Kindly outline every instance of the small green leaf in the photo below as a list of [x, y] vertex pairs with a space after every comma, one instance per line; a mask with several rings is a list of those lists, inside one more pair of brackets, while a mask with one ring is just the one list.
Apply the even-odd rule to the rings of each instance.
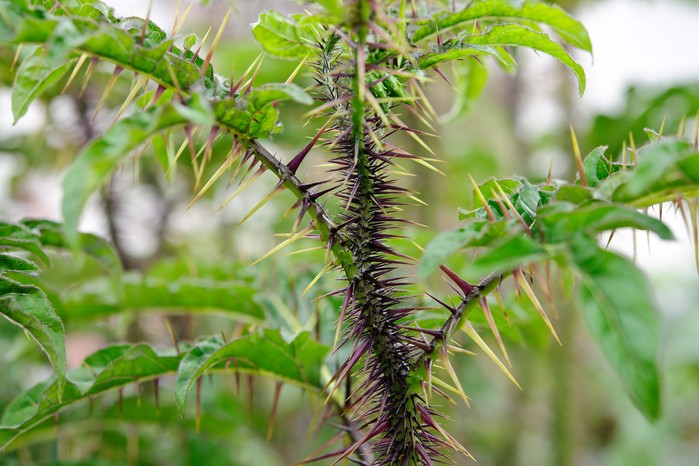
[[545, 34], [524, 26], [512, 24], [505, 24], [503, 25], [496, 25], [488, 27], [482, 34], [464, 36], [461, 41], [464, 45], [468, 44], [480, 46], [516, 46], [529, 48], [549, 55], [557, 59], [570, 68], [578, 79], [580, 96], [584, 93], [586, 82], [585, 72], [581, 66], [576, 62], [571, 57], [562, 46], [553, 41]]
[[500, 240], [506, 232], [506, 228], [513, 226], [504, 222], [492, 222], [485, 220], [471, 222], [459, 228], [440, 234], [427, 245], [420, 261], [419, 270], [420, 277], [425, 278], [434, 271], [451, 256], [463, 248], [489, 246], [494, 242]]
[[577, 185], [561, 185], [556, 192], [555, 197], [557, 201], [579, 205], [592, 199], [593, 195], [591, 190], [585, 187]]
[[40, 258], [43, 262], [48, 264], [49, 260], [45, 253], [42, 249], [40, 236], [27, 227], [21, 224], [15, 224], [0, 221], [0, 248], [5, 248], [20, 249], [31, 253]]
[[78, 59], [72, 59], [59, 62], [55, 64], [47, 63], [45, 55], [45, 50], [41, 48], [37, 48], [32, 54], [23, 60], [17, 71], [12, 93], [12, 110], [15, 123], [25, 114], [29, 106], [42, 92], [62, 78], [66, 73], [70, 71]]
[[583, 162], [583, 169], [588, 186], [595, 188], [599, 183], [599, 182], [607, 178], [620, 169], [620, 167], [611, 163], [605, 156], [604, 154], [608, 146], [601, 146], [596, 148], [586, 156]]
[[315, 33], [312, 22], [296, 22], [275, 11], [267, 11], [260, 14], [257, 22], [252, 25], [253, 34], [264, 50], [276, 56], [291, 59], [301, 59], [313, 52], [313, 46], [315, 39]]
[[11, 322], [25, 330], [37, 343], [53, 365], [58, 377], [57, 381], [58, 398], [60, 398], [65, 384], [66, 365], [65, 344], [65, 332], [63, 325], [43, 291], [34, 285], [25, 285], [6, 278], [0, 275], [0, 313]]
[[197, 344], [182, 360], [178, 369], [176, 385], [176, 398], [179, 409], [183, 415], [188, 393], [195, 382], [208, 370], [215, 367], [269, 376], [299, 385], [318, 389], [322, 388], [320, 377], [320, 369], [329, 348], [310, 339], [308, 333], [299, 334], [290, 344], [285, 341], [278, 330], [266, 330], [262, 333], [256, 333], [244, 336], [226, 344], [218, 337], [212, 337]]
[[645, 276], [626, 259], [599, 247], [594, 239], [580, 235], [571, 246], [572, 259], [581, 276], [580, 292], [581, 310], [590, 332], [600, 346], [608, 361], [620, 377], [633, 402], [648, 419], [655, 420], [660, 416], [660, 378], [657, 364], [660, 333], [660, 323]]
[[6, 254], [0, 254], [0, 275], [10, 272], [22, 273], [28, 275], [37, 275], [40, 271], [39, 267], [32, 261], [19, 257]]
[[419, 27], [413, 34], [412, 39], [414, 43], [457, 27], [462, 27], [465, 22], [473, 21], [478, 19], [501, 18], [530, 21], [547, 25], [560, 35], [564, 39], [576, 47], [592, 52], [592, 47], [588, 34], [583, 25], [574, 19], [558, 6], [532, 0], [516, 2], [505, 0], [478, 0], [470, 3], [467, 7], [456, 13], [442, 13]]

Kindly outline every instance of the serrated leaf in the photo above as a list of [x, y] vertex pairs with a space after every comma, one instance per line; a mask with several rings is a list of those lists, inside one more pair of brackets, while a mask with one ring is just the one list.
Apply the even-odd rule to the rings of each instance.
[[4, 222], [0, 221], [0, 248], [20, 249], [32, 253], [46, 263], [50, 261], [42, 249], [40, 236], [24, 225]]
[[620, 169], [620, 167], [612, 164], [604, 155], [607, 148], [607, 146], [601, 146], [596, 148], [587, 155], [583, 162], [583, 169], [587, 185], [594, 188], [603, 180], [607, 178]]
[[470, 44], [462, 44], [459, 40], [454, 43], [443, 45], [440, 51], [427, 53], [421, 56], [418, 60], [418, 64], [419, 68], [425, 70], [436, 66], [445, 61], [452, 61], [467, 57], [476, 57], [491, 56], [506, 64], [502, 56], [496, 48], [487, 46], [482, 46]]
[[589, 36], [583, 25], [574, 19], [558, 6], [531, 0], [526, 0], [522, 2], [515, 2], [504, 0], [482, 0], [472, 2], [459, 12], [451, 13], [441, 13], [431, 20], [417, 28], [412, 37], [413, 42], [421, 41], [435, 34], [442, 33], [456, 27], [461, 27], [466, 22], [484, 18], [504, 18], [531, 21], [549, 26], [568, 42], [577, 47], [591, 52], [592, 48]]
[[25, 330], [37, 343], [41, 349], [46, 355], [56, 371], [58, 398], [60, 398], [65, 384], [66, 365], [65, 342], [65, 332], [63, 325], [43, 291], [36, 286], [22, 284], [4, 277], [0, 275], [0, 313], [11, 322]]
[[264, 332], [247, 335], [225, 344], [219, 337], [212, 337], [197, 344], [182, 360], [178, 369], [176, 385], [176, 398], [179, 409], [183, 414], [188, 393], [196, 380], [209, 370], [216, 367], [242, 371], [255, 374], [261, 374], [306, 387], [321, 389], [320, 370], [329, 348], [310, 339], [308, 332], [300, 334], [291, 342], [287, 343], [278, 330], [264, 330]]
[[663, 239], [669, 240], [674, 239], [672, 232], [663, 222], [624, 205], [602, 203], [598, 202], [580, 207], [573, 204], [557, 203], [554, 208], [539, 211], [538, 221], [534, 228], [550, 243], [567, 242], [581, 232], [593, 235], [614, 229], [627, 227], [654, 232]]
[[33, 262], [24, 258], [10, 255], [8, 254], [0, 254], [0, 275], [10, 272], [15, 272], [30, 275], [37, 275], [40, 271], [39, 267]]
[[25, 114], [29, 106], [42, 92], [55, 83], [71, 70], [77, 61], [77, 59], [71, 59], [66, 61], [62, 61], [56, 64], [46, 63], [45, 52], [42, 48], [37, 48], [31, 55], [24, 59], [18, 69], [16, 74], [12, 92], [12, 101], [11, 105], [15, 124]]
[[513, 226], [504, 222], [492, 222], [483, 220], [481, 221], [473, 221], [459, 228], [440, 234], [427, 245], [421, 259], [419, 267], [419, 273], [420, 277], [425, 278], [434, 271], [451, 256], [463, 248], [489, 246], [494, 242], [500, 240], [505, 233], [507, 228]]
[[583, 68], [566, 52], [564, 48], [552, 40], [545, 34], [524, 26], [512, 24], [506, 24], [502, 25], [496, 25], [488, 27], [482, 34], [464, 36], [461, 40], [462, 44], [468, 44], [480, 46], [516, 46], [529, 48], [549, 55], [557, 59], [570, 68], [578, 79], [580, 96], [584, 93], [586, 82], [586, 77]]
[[257, 22], [252, 24], [252, 31], [255, 38], [265, 51], [279, 57], [301, 59], [313, 51], [312, 46], [314, 42], [315, 32], [312, 23], [294, 21], [275, 11], [267, 11], [260, 14]]
[[660, 377], [657, 365], [660, 333], [660, 321], [645, 277], [629, 260], [599, 247], [594, 239], [580, 235], [571, 246], [572, 259], [581, 277], [580, 290], [581, 310], [590, 332], [600, 346], [609, 363], [620, 377], [627, 392], [638, 409], [650, 420], [656, 420], [660, 414]]

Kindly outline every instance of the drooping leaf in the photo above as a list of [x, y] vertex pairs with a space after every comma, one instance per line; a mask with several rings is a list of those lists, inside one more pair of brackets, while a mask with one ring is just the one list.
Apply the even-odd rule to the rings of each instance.
[[594, 239], [581, 235], [571, 244], [572, 261], [581, 276], [580, 291], [581, 310], [590, 332], [600, 346], [607, 359], [622, 381], [633, 402], [648, 419], [655, 420], [660, 416], [660, 377], [657, 365], [659, 344], [660, 323], [646, 279], [638, 269], [627, 259], [599, 247]]
[[479, 19], [500, 18], [529, 21], [544, 24], [550, 27], [564, 39], [576, 47], [591, 52], [592, 48], [589, 36], [583, 25], [558, 6], [532, 0], [526, 0], [522, 2], [514, 2], [506, 0], [478, 0], [472, 2], [460, 11], [453, 13], [441, 13], [416, 29], [412, 37], [413, 42], [417, 42], [457, 27], [462, 27], [467, 22]]
[[183, 414], [188, 393], [198, 378], [212, 368], [225, 368], [274, 377], [280, 380], [321, 390], [320, 369], [329, 348], [312, 340], [307, 333], [300, 334], [292, 341], [287, 343], [278, 330], [265, 330], [261, 333], [254, 333], [237, 339], [226, 344], [218, 337], [212, 337], [197, 344], [182, 360], [178, 369], [176, 388], [176, 398], [178, 406]]
[[512, 24], [502, 24], [488, 27], [482, 34], [468, 35], [461, 38], [461, 42], [464, 46], [468, 44], [471, 45], [491, 47], [500, 46], [516, 46], [529, 48], [549, 55], [557, 59], [570, 68], [577, 78], [579, 85], [579, 92], [581, 96], [585, 90], [586, 80], [585, 73], [582, 67], [576, 62], [571, 57], [562, 46], [553, 41], [545, 34], [524, 26]]
[[295, 21], [275, 11], [267, 11], [260, 14], [257, 22], [252, 25], [252, 32], [256, 39], [263, 49], [275, 56], [293, 59], [301, 59], [313, 52], [313, 46], [316, 36], [312, 23], [305, 18]]
[[550, 243], [568, 242], [580, 232], [584, 232], [592, 236], [599, 233], [620, 228], [628, 227], [643, 230], [652, 231], [662, 238], [668, 240], [675, 239], [669, 228], [659, 220], [642, 213], [632, 208], [618, 204], [609, 204], [598, 202], [582, 206], [565, 203], [557, 203], [549, 209], [539, 211], [538, 221], [534, 228]]
[[46, 355], [57, 373], [57, 395], [60, 399], [65, 383], [66, 365], [65, 342], [65, 332], [62, 322], [55, 312], [44, 292], [36, 286], [22, 284], [0, 275], [0, 314], [16, 325], [25, 330], [37, 343], [41, 349]]

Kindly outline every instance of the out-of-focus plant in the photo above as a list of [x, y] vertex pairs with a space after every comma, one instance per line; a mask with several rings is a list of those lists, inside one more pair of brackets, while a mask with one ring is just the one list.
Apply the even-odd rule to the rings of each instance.
[[[586, 74], [560, 43], [588, 51], [592, 48], [585, 28], [559, 7], [536, 1], [479, 0], [457, 8], [449, 2], [354, 0], [316, 1], [305, 14], [288, 16], [272, 10], [261, 14], [251, 31], [266, 53], [300, 62], [291, 75], [280, 82], [255, 85], [261, 58], [240, 75], [223, 78], [210, 64], [229, 16], [225, 18], [204, 55], [199, 37], [182, 34], [180, 12], [170, 35], [147, 18], [121, 18], [98, 0], [41, 1], [0, 1], [0, 41], [13, 46], [16, 54], [12, 100], [14, 119], [20, 119], [34, 100], [53, 87], [70, 90], [81, 73], [85, 84], [110, 65], [114, 71], [94, 112], [105, 106], [115, 85], [132, 76], [114, 123], [80, 150], [63, 180], [62, 225], [37, 220], [1, 225], [0, 312], [34, 338], [55, 368], [56, 376], [25, 391], [6, 407], [0, 427], [0, 448], [17, 446], [70, 405], [95, 400], [107, 392], [152, 381], [157, 400], [160, 378], [175, 375], [174, 398], [182, 414], [190, 391], [197, 391], [197, 429], [203, 375], [229, 372], [276, 379], [272, 425], [283, 384], [293, 384], [324, 399], [340, 422], [339, 433], [305, 461], [349, 458], [362, 464], [429, 465], [468, 451], [449, 431], [435, 397], [468, 399], [453, 365], [455, 354], [465, 352], [456, 339], [463, 332], [519, 387], [506, 364], [509, 360], [501, 335], [507, 324], [490, 309], [504, 307], [500, 289], [511, 281], [516, 298], [537, 314], [556, 341], [555, 325], [541, 301], [553, 308], [553, 288], [569, 293], [633, 402], [646, 417], [656, 420], [661, 410], [657, 315], [646, 279], [629, 260], [598, 245], [599, 234], [628, 227], [673, 238], [667, 226], [639, 210], [669, 202], [690, 212], [696, 237], [696, 195], [699, 155], [695, 143], [650, 132], [651, 144], [616, 154], [599, 147], [583, 158], [573, 137], [579, 178], [571, 183], [550, 179], [538, 184], [522, 178], [492, 179], [480, 184], [471, 180], [477, 205], [463, 212], [464, 226], [436, 237], [426, 248], [418, 266], [421, 279], [441, 268], [457, 295], [454, 301], [418, 292], [411, 269], [417, 262], [400, 230], [412, 220], [401, 215], [403, 205], [421, 202], [396, 176], [416, 163], [436, 171], [427, 140], [436, 115], [422, 88], [429, 79], [448, 79], [439, 68], [457, 60], [467, 64], [467, 97], [476, 97], [488, 72], [482, 63], [489, 59], [508, 70], [516, 67], [509, 48], [522, 46], [553, 57], [573, 72], [583, 93]], [[238, 267], [202, 271], [206, 281], [176, 262], [122, 275], [116, 254], [101, 239], [78, 233], [78, 222], [91, 195], [106, 187], [120, 164], [148, 145], [169, 180], [182, 155], [189, 157], [195, 186], [194, 204], [225, 176], [238, 185], [223, 204], [231, 202], [267, 172], [278, 182], [243, 221], [282, 191], [293, 195], [295, 220], [286, 238], [255, 263], [300, 240], [315, 241], [315, 247], [300, 251], [317, 261], [317, 274], [301, 293], [291, 292], [288, 300], [261, 297], [265, 287]], [[167, 352], [147, 343], [111, 345], [90, 355], [79, 369], [66, 370], [64, 321], [99, 320], [122, 313], [171, 309], [191, 314], [215, 311], [239, 322], [232, 335], [193, 335]], [[54, 294], [33, 277], [48, 260], [45, 247], [65, 248], [92, 256], [112, 274]], [[305, 120], [321, 123], [308, 144], [290, 157], [279, 158], [268, 149], [268, 140], [281, 132], [280, 108], [286, 102], [310, 106]], [[321, 295], [330, 303], [334, 330], [316, 319], [314, 330], [286, 309], [324, 277], [338, 272], [342, 285]], [[299, 170], [313, 150], [327, 155], [327, 177], [304, 181]], [[505, 362], [484, 342], [474, 327], [477, 309], [495, 337]], [[467, 269], [458, 274], [444, 264], [463, 249], [479, 251]], [[411, 154], [396, 144], [400, 133], [414, 140], [423, 154]], [[306, 90], [292, 82], [302, 72], [310, 72], [315, 84]], [[213, 158], [214, 146], [228, 144], [225, 158]], [[338, 365], [333, 375], [328, 362], [330, 353]], [[277, 273], [293, 276], [293, 269]]]

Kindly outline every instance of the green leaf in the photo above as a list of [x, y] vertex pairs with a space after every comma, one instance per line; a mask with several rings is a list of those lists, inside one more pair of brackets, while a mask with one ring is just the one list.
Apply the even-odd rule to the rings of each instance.
[[524, 26], [511, 24], [497, 25], [488, 27], [482, 34], [476, 35], [469, 35], [462, 38], [461, 41], [464, 46], [468, 44], [479, 46], [516, 46], [529, 48], [549, 55], [557, 59], [570, 68], [578, 79], [580, 96], [584, 93], [586, 82], [585, 72], [581, 66], [576, 62], [571, 57], [562, 46], [553, 41], [545, 34]]
[[451, 256], [464, 248], [471, 247], [476, 247], [489, 246], [496, 241], [500, 240], [506, 233], [507, 229], [514, 225], [503, 222], [491, 222], [486, 220], [470, 222], [462, 227], [440, 234], [427, 245], [421, 259], [419, 267], [419, 273], [420, 277], [425, 278], [434, 271]]
[[24, 250], [33, 254], [41, 259], [45, 263], [49, 262], [48, 258], [41, 247], [41, 239], [37, 234], [25, 226], [20, 224], [9, 223], [0, 221], [0, 248], [8, 248]]
[[444, 44], [439, 52], [427, 53], [419, 57], [418, 64], [419, 68], [425, 70], [436, 66], [445, 61], [451, 61], [467, 57], [474, 57], [493, 56], [505, 64], [503, 57], [497, 49], [493, 47], [468, 44], [464, 44], [459, 41], [455, 41], [457, 42]]
[[[93, 234], [85, 233], [79, 234], [81, 250], [86, 254], [91, 257], [107, 271], [113, 274], [118, 278], [122, 268], [120, 259], [114, 247], [107, 241], [100, 237]], [[42, 245], [48, 247], [53, 247], [66, 249], [70, 247], [65, 238], [63, 227], [60, 223], [48, 220], [31, 219], [29, 220], [23, 220], [22, 224], [38, 232]]]
[[320, 370], [329, 348], [312, 340], [307, 332], [300, 334], [292, 341], [287, 344], [278, 330], [266, 330], [262, 333], [256, 333], [244, 336], [226, 344], [218, 337], [212, 337], [197, 344], [182, 360], [178, 369], [176, 385], [176, 399], [179, 409], [183, 414], [188, 393], [196, 380], [212, 368], [224, 368], [256, 374], [261, 374], [306, 387], [321, 389]]
[[270, 83], [257, 87], [251, 91], [249, 99], [254, 108], [262, 108], [270, 104], [282, 101], [291, 100], [305, 105], [309, 105], [313, 103], [312, 97], [296, 84], [290, 83]]
[[587, 32], [582, 24], [574, 19], [558, 6], [531, 0], [520, 2], [515, 2], [504, 0], [483, 0], [471, 2], [467, 7], [456, 13], [442, 13], [419, 27], [413, 34], [412, 39], [414, 43], [457, 27], [463, 27], [463, 23], [484, 18], [502, 18], [531, 21], [549, 26], [564, 39], [576, 47], [591, 52], [592, 46]]
[[674, 167], [680, 161], [694, 153], [689, 142], [682, 140], [662, 140], [662, 141], [645, 146], [638, 151], [636, 167], [626, 181], [616, 188], [613, 194], [613, 200], [623, 202], [633, 202], [658, 190], [663, 189], [662, 182], [664, 175]]
[[670, 240], [674, 239], [671, 230], [662, 222], [625, 205], [609, 204], [598, 202], [581, 207], [570, 204], [558, 203], [551, 208], [539, 211], [538, 221], [535, 226], [536, 232], [540, 232], [548, 243], [568, 242], [580, 232], [584, 232], [591, 236], [606, 231], [627, 227], [654, 232], [663, 239]]
[[579, 205], [592, 199], [593, 195], [591, 190], [586, 187], [575, 185], [568, 185], [566, 184], [559, 187], [555, 194], [555, 198], [557, 201]]
[[267, 11], [260, 14], [257, 22], [252, 25], [252, 33], [263, 49], [275, 56], [292, 59], [302, 59], [313, 52], [313, 46], [315, 39], [315, 33], [312, 22], [294, 21], [275, 11]]
[[25, 330], [37, 343], [52, 364], [58, 376], [57, 383], [58, 398], [60, 398], [65, 384], [66, 365], [65, 344], [65, 332], [63, 325], [43, 291], [36, 286], [21, 284], [0, 275], [0, 313], [11, 322]]
[[56, 380], [41, 383], [22, 393], [7, 406], [0, 422], [0, 451], [20, 435], [67, 406], [127, 385], [152, 379], [175, 372], [182, 356], [158, 352], [146, 344], [117, 345], [105, 348], [89, 356], [81, 367], [70, 372], [61, 398], [59, 384]]
[[604, 154], [608, 146], [601, 146], [596, 148], [586, 156], [583, 162], [583, 170], [587, 184], [591, 187], [596, 187], [599, 183], [601, 181], [611, 176], [614, 172], [618, 171], [620, 167], [614, 165], [606, 158]]
[[11, 105], [15, 123], [25, 114], [29, 106], [42, 92], [62, 78], [65, 74], [71, 70], [75, 64], [77, 60], [73, 59], [61, 62], [54, 65], [45, 63], [44, 50], [38, 47], [31, 55], [23, 60], [17, 71], [12, 93], [12, 103]]
[[79, 238], [77, 228], [81, 213], [89, 198], [107, 181], [119, 162], [132, 150], [145, 142], [160, 131], [187, 123], [187, 119], [172, 107], [171, 106], [155, 107], [121, 120], [107, 130], [105, 134], [85, 147], [70, 167], [63, 181], [64, 195], [62, 205], [66, 241], [73, 247], [77, 246]]
[[63, 307], [67, 319], [102, 319], [115, 314], [129, 312], [142, 313], [146, 312], [207, 313], [214, 313], [246, 321], [258, 323], [263, 321], [265, 316], [262, 308], [255, 298], [256, 290], [248, 284], [227, 280], [216, 280], [205, 277], [195, 277], [181, 276], [171, 280], [149, 273], [142, 277], [135, 274], [124, 275], [116, 290], [107, 280], [89, 282], [81, 289], [71, 289], [66, 295]]
[[550, 257], [549, 251], [542, 245], [520, 230], [501, 244], [493, 248], [467, 266], [467, 270], [474, 276], [480, 276], [488, 273], [495, 272], [506, 273], [528, 263], [544, 260]]
[[581, 276], [580, 290], [581, 310], [590, 332], [600, 346], [608, 361], [620, 377], [633, 402], [648, 419], [655, 420], [660, 416], [660, 378], [657, 364], [659, 343], [660, 323], [645, 277], [629, 260], [599, 247], [594, 239], [580, 235], [571, 246], [572, 260]]
[[32, 261], [19, 257], [6, 254], [0, 254], [0, 275], [10, 272], [15, 272], [30, 275], [37, 275], [40, 271], [39, 267]]

